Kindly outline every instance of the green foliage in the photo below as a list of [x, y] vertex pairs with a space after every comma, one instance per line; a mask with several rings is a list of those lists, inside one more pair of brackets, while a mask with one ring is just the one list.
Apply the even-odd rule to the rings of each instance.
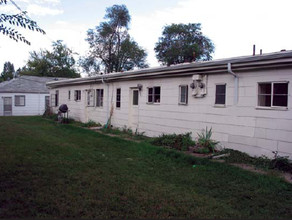
[[87, 32], [87, 40], [90, 46], [90, 53], [88, 57], [83, 58], [80, 62], [85, 71], [90, 72], [91, 70], [104, 69], [105, 73], [120, 72], [126, 70], [130, 70], [135, 67], [142, 68], [149, 67], [146, 63], [146, 57], [147, 55], [144, 49], [140, 48], [136, 42], [131, 38], [128, 32], [128, 27], [131, 19], [127, 7], [124, 5], [114, 5], [106, 9], [105, 22], [101, 22], [95, 29], [89, 29]]
[[269, 168], [272, 169], [276, 169], [287, 172], [292, 173], [292, 164], [289, 160], [288, 157], [281, 157], [279, 156], [274, 159], [270, 161], [270, 165]]
[[42, 116], [44, 118], [49, 119], [54, 121], [58, 121], [58, 115], [54, 113], [53, 113], [48, 109], [47, 109]]
[[172, 24], [168, 26], [165, 26], [162, 35], [157, 43], [154, 49], [155, 50], [157, 59], [164, 64], [168, 65], [182, 63], [186, 62], [190, 62], [194, 60], [211, 60], [212, 58], [211, 54], [214, 52], [214, 45], [211, 40], [202, 34], [201, 29], [201, 23], [190, 23], [188, 24]]
[[192, 140], [191, 136], [191, 132], [187, 132], [189, 133], [181, 134], [163, 134], [158, 137], [152, 139], [151, 144], [159, 146], [163, 146], [173, 148], [179, 150], [185, 151], [188, 150], [188, 147], [193, 145], [196, 143]]
[[[13, 15], [4, 14], [0, 14], [0, 34], [2, 31], [2, 34], [7, 36], [11, 39], [17, 42], [20, 41], [25, 43], [29, 45], [31, 44], [23, 35], [16, 30], [15, 31], [14, 26], [21, 27], [26, 29], [27, 28], [32, 31], [36, 31], [45, 34], [45, 31], [38, 27], [37, 23], [29, 18], [28, 17], [24, 11], [21, 11], [21, 13]], [[0, 2], [0, 6], [3, 4], [7, 4], [7, 0], [1, 0]], [[14, 2], [11, 3], [15, 4]]]
[[73, 57], [74, 52], [70, 49], [60, 40], [52, 43], [53, 49], [51, 52], [47, 50], [41, 50], [38, 52], [34, 51], [30, 53], [30, 57], [28, 61], [27, 66], [23, 68], [20, 72], [20, 74], [25, 75], [43, 76], [54, 77], [60, 77], [75, 78], [80, 77], [80, 75], [75, 68], [75, 60]]
[[216, 146], [219, 142], [216, 141], [211, 139], [212, 133], [212, 128], [208, 129], [207, 126], [204, 132], [203, 130], [201, 133], [198, 133], [198, 138], [196, 146], [198, 148], [194, 151], [197, 152], [199, 152], [196, 150], [201, 149], [203, 149], [198, 151], [205, 152], [210, 152], [214, 153], [215, 152], [215, 148]]
[[101, 124], [99, 123], [97, 123], [91, 120], [90, 120], [86, 123], [82, 123], [82, 127], [101, 127]]
[[0, 77], [0, 82], [3, 81], [5, 81], [9, 79], [13, 79], [13, 74], [15, 71], [14, 66], [11, 62], [7, 61], [9, 62], [5, 62], [4, 65], [3, 70]]
[[224, 149], [224, 150], [219, 153], [222, 154], [229, 154], [229, 156], [228, 157], [224, 157], [224, 160], [228, 163], [241, 163], [253, 165], [258, 168], [267, 169], [278, 169], [278, 170], [292, 173], [292, 164], [288, 159], [287, 157], [283, 157], [279, 156], [276, 154], [274, 159], [269, 159], [269, 158], [265, 156], [257, 157], [252, 157], [245, 153], [236, 150], [230, 149]]

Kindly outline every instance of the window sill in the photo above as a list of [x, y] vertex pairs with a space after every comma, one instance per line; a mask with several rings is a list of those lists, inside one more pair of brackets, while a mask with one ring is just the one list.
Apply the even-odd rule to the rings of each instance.
[[160, 101], [159, 103], [157, 102], [153, 103], [155, 102], [148, 102], [145, 104], [152, 105], [160, 105]]
[[226, 105], [224, 104], [214, 104], [214, 106], [212, 107], [219, 108], [226, 108]]
[[187, 106], [189, 104], [187, 103], [178, 103], [178, 105]]
[[274, 110], [283, 111], [287, 111], [288, 109], [288, 107], [268, 107], [260, 106], [256, 106], [255, 109], [260, 110]]

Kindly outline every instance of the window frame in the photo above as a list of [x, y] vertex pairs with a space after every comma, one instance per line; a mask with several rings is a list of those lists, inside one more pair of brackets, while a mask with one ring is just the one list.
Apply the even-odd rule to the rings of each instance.
[[56, 90], [55, 93], [55, 104], [54, 102], [55, 106], [55, 107], [59, 106], [59, 90]]
[[[188, 103], [188, 85], [184, 84], [185, 85], [179, 85], [179, 95], [178, 99], [179, 97], [178, 104], [181, 105], [187, 105]], [[185, 101], [182, 101], [182, 88], [184, 87], [186, 88], [185, 91]]]
[[[116, 108], [119, 109], [121, 108], [121, 88], [117, 88], [116, 91]], [[118, 92], [119, 90], [119, 94]]]
[[[25, 95], [15, 95], [14, 100], [14, 104], [15, 106], [20, 107], [26, 106], [26, 104]], [[20, 99], [19, 99], [19, 103], [16, 103], [16, 98], [24, 98], [23, 99], [23, 104], [20, 104]]]
[[[132, 98], [131, 103], [132, 101], [132, 106], [135, 107], [139, 106], [139, 90], [137, 89], [133, 89], [132, 92]], [[135, 99], [133, 98], [135, 97], [134, 94], [135, 92], [137, 94], [136, 98], [137, 96], [137, 103], [135, 102], [134, 104]]]
[[[87, 89], [86, 96], [87, 100], [86, 101], [86, 106], [89, 107], [94, 107], [95, 105], [95, 90], [93, 89], [89, 89], [88, 91]], [[89, 94], [92, 93], [92, 99], [91, 98], [90, 100]], [[92, 100], [92, 103], [90, 101]]]
[[74, 101], [78, 102], [81, 101], [81, 95], [82, 97], [81, 93], [81, 90], [74, 90]]
[[[147, 104], [160, 104], [161, 102], [161, 86], [155, 86], [151, 87], [147, 87]], [[160, 91], [159, 96], [159, 101], [155, 101], [155, 96], [157, 96], [157, 94], [155, 94], [155, 88], [159, 88]], [[153, 92], [152, 93], [151, 95], [149, 92], [151, 88]], [[152, 101], [149, 101], [149, 97], [153, 98], [152, 99]]]
[[[226, 101], [227, 88], [227, 84], [225, 83], [219, 83], [215, 84], [215, 97], [214, 106], [217, 107], [226, 107], [226, 103], [227, 99]], [[217, 86], [224, 86], [225, 88], [225, 93], [218, 93], [217, 95]], [[224, 94], [224, 104], [222, 103], [216, 103], [217, 99], [217, 96], [223, 96]]]
[[[257, 82], [257, 102], [256, 109], [271, 109], [282, 110], [286, 110], [288, 109], [289, 101], [289, 81], [266, 81], [262, 82]], [[285, 106], [279, 106], [273, 105], [275, 93], [274, 95], [274, 84], [287, 84], [287, 94], [276, 94], [276, 96], [282, 95], [283, 96], [285, 95], [287, 98], [287, 105]], [[260, 95], [267, 95], [271, 96], [270, 105], [271, 106], [265, 106], [259, 105], [260, 100], [259, 99]], [[269, 94], [259, 94], [260, 84], [270, 84], [271, 86], [271, 93]]]
[[96, 107], [103, 107], [104, 97], [104, 89], [96, 89]]

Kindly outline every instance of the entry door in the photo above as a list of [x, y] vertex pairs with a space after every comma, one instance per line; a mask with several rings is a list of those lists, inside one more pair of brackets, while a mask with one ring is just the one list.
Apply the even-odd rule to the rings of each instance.
[[12, 97], [4, 97], [3, 108], [4, 112], [4, 116], [11, 116], [12, 114]]
[[139, 90], [137, 89], [130, 89], [130, 93], [129, 112], [129, 127], [135, 132], [138, 127], [139, 111]]
[[45, 96], [45, 110], [48, 110], [50, 106], [50, 96]]

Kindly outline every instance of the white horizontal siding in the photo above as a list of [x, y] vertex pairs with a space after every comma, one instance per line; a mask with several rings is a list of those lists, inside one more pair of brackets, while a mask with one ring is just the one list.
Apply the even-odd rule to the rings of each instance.
[[[45, 96], [49, 96], [49, 94], [45, 94], [25, 93], [0, 93], [0, 116], [4, 116], [3, 107], [3, 97], [11, 97], [12, 99], [12, 115], [15, 116], [24, 116], [37, 115], [41, 115], [44, 113], [45, 109]], [[25, 96], [25, 106], [15, 106], [15, 96]]]
[[[278, 151], [283, 154], [292, 156], [292, 116], [291, 112], [292, 100], [291, 94], [292, 88], [292, 77], [291, 70], [287, 69], [278, 69], [253, 72], [244, 72], [238, 73], [239, 79], [238, 104], [234, 105], [234, 77], [230, 74], [209, 75], [207, 79], [207, 95], [203, 98], [195, 98], [191, 96], [191, 89], [189, 86], [188, 105], [178, 105], [179, 93], [179, 85], [189, 85], [192, 81], [192, 76], [163, 79], [148, 79], [116, 82], [103, 85], [102, 84], [79, 85], [72, 87], [68, 86], [59, 88], [60, 94], [60, 104], [67, 103], [70, 110], [70, 116], [85, 122], [91, 120], [105, 124], [108, 118], [111, 105], [115, 107], [111, 121], [114, 126], [119, 127], [130, 126], [129, 118], [131, 114], [130, 107], [130, 92], [132, 87], [136, 87], [138, 83], [143, 85], [142, 91], [139, 94], [139, 111], [132, 117], [137, 118], [139, 132], [145, 132], [146, 135], [153, 136], [157, 136], [163, 133], [179, 133], [192, 132], [192, 137], [196, 138], [198, 133], [207, 127], [212, 128], [213, 134], [213, 138], [220, 141], [225, 146], [259, 156], [262, 154], [269, 156], [273, 156], [272, 151]], [[257, 109], [257, 88], [258, 82], [270, 82], [272, 81], [289, 81], [288, 110], [267, 110]], [[86, 107], [86, 89], [96, 89], [99, 88], [104, 88], [104, 105], [102, 108], [96, 107]], [[214, 106], [215, 100], [215, 85], [223, 83], [226, 84], [226, 107], [220, 108]], [[158, 104], [148, 104], [147, 87], [161, 86], [161, 102]], [[117, 109], [115, 105], [116, 95], [116, 88], [121, 88], [121, 108]], [[74, 90], [82, 90], [82, 98], [81, 102], [74, 102]], [[67, 98], [69, 88], [71, 91], [71, 101]], [[54, 93], [53, 89], [50, 93]]]

